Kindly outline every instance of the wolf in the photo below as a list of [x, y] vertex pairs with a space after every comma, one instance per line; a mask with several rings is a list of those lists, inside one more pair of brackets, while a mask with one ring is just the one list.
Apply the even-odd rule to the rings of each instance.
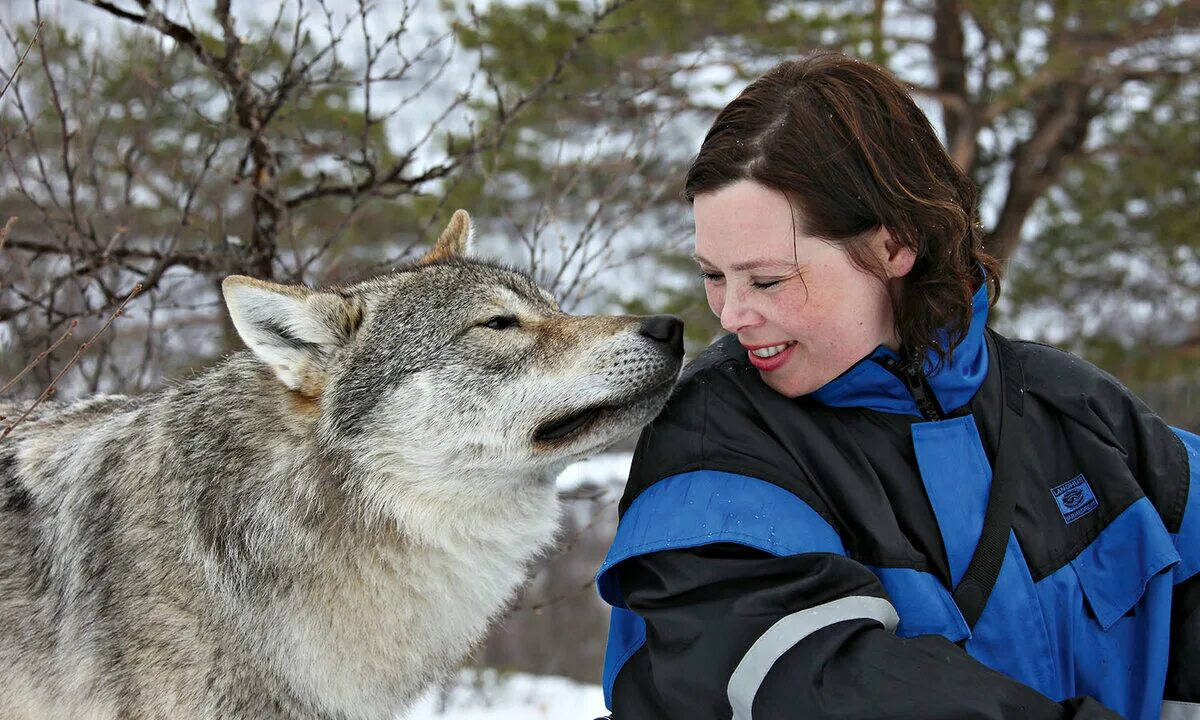
[[671, 316], [571, 316], [525, 274], [475, 258], [470, 251], [471, 218], [459, 210], [430, 253], [420, 261], [354, 285], [316, 290], [233, 276], [223, 281], [223, 293], [235, 330], [248, 347], [193, 378], [149, 395], [93, 397], [21, 426], [0, 447], [0, 716], [8, 720], [391, 719], [461, 662], [526, 579], [529, 561], [553, 542], [558, 513], [554, 477], [568, 464], [634, 432], [660, 411], [679, 373], [682, 356], [681, 323]]

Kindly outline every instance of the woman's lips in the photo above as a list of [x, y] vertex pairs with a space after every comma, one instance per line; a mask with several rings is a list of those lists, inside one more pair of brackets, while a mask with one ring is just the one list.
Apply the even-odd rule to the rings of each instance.
[[769, 372], [777, 369], [785, 363], [796, 347], [795, 341], [787, 343], [786, 348], [780, 352], [770, 357], [763, 358], [756, 355], [747, 348], [748, 361], [757, 369], [764, 372]]

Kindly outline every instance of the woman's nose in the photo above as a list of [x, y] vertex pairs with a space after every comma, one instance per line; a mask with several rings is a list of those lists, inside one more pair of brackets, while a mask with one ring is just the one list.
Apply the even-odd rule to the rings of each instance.
[[738, 292], [727, 292], [724, 299], [724, 303], [719, 316], [722, 327], [729, 333], [738, 333], [745, 329], [755, 326], [763, 322], [762, 316], [738, 297]]

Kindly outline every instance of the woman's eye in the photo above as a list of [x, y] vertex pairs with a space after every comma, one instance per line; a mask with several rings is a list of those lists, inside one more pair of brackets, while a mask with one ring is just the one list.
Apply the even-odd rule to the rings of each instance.
[[774, 280], [761, 280], [751, 282], [752, 286], [758, 289], [766, 289], [779, 284], [783, 279], [776, 279]]
[[723, 276], [717, 273], [713, 273], [709, 272], [701, 271], [700, 276], [703, 280], [712, 282], [716, 282], [722, 280]]
[[496, 316], [491, 318], [482, 324], [483, 327], [494, 330], [504, 330], [515, 326], [519, 323], [515, 316], [507, 315], [502, 316]]

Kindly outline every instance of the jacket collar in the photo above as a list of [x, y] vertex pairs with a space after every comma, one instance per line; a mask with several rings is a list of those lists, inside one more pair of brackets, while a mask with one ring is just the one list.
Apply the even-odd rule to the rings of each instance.
[[[928, 351], [923, 363], [923, 376], [908, 377], [901, 369], [901, 359], [894, 351], [882, 346], [837, 377], [808, 396], [823, 404], [836, 407], [860, 407], [884, 412], [915, 415], [934, 420], [927, 403], [918, 404], [923, 388], [936, 398], [938, 409], [948, 414], [967, 404], [982, 384], [987, 374], [988, 354], [985, 333], [989, 307], [986, 281], [973, 296], [972, 317], [968, 331], [961, 344], [956, 347], [950, 361], [938, 366], [936, 353]], [[942, 342], [947, 342], [943, 333]]]

